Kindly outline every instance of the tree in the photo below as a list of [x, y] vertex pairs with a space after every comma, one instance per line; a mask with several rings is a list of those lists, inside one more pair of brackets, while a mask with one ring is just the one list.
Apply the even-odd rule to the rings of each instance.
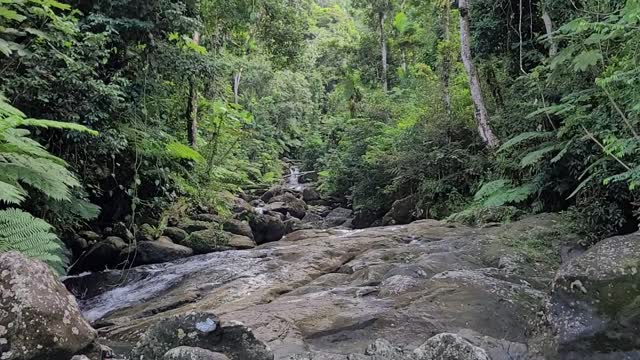
[[487, 146], [494, 148], [499, 145], [499, 140], [494, 134], [489, 123], [489, 117], [481, 87], [479, 76], [472, 57], [471, 44], [469, 0], [459, 0], [460, 24], [461, 54], [464, 65], [467, 72], [471, 95], [475, 110], [474, 114], [479, 134]]

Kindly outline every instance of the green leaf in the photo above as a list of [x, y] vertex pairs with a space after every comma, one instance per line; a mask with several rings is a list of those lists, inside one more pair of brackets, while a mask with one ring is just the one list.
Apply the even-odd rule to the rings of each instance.
[[555, 143], [547, 143], [540, 149], [531, 152], [527, 154], [521, 159], [520, 164], [521, 167], [524, 168], [535, 164], [542, 160], [548, 153], [555, 151], [562, 150], [564, 143], [559, 144]]
[[512, 138], [506, 142], [499, 148], [498, 152], [501, 152], [527, 141], [535, 139], [541, 139], [550, 138], [554, 136], [555, 134], [551, 132], [526, 132], [518, 135]]
[[576, 56], [573, 61], [575, 71], [581, 71], [579, 72], [586, 71], [590, 67], [596, 65], [598, 62], [603, 60], [603, 54], [598, 50], [590, 50], [581, 53]]
[[185, 159], [194, 161], [199, 162], [203, 161], [204, 159], [200, 153], [190, 147], [185, 145], [178, 142], [172, 142], [166, 145], [166, 150], [167, 154], [172, 157], [180, 159]]

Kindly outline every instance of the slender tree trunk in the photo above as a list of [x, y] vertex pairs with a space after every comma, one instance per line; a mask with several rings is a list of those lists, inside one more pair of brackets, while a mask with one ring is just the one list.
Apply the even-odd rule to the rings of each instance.
[[545, 27], [547, 36], [550, 43], [549, 52], [549, 57], [553, 57], [557, 54], [558, 50], [558, 46], [555, 40], [553, 35], [554, 29], [552, 20], [547, 10], [545, 5], [543, 3], [543, 10], [542, 17]]
[[404, 48], [402, 51], [402, 68], [405, 74], [406, 74], [408, 69], [407, 58], [406, 51]]
[[243, 69], [241, 68], [238, 73], [235, 74], [234, 79], [233, 89], [234, 93], [234, 100], [235, 104], [239, 104], [239, 90], [241, 79]]
[[381, 50], [382, 72], [382, 83], [383, 89], [386, 93], [388, 90], [388, 77], [387, 46], [384, 26], [385, 24], [387, 15], [385, 10], [379, 13], [380, 29], [380, 40]]
[[441, 77], [443, 96], [443, 100], [447, 114], [451, 115], [451, 102], [449, 86], [450, 84], [450, 76], [452, 60], [449, 53], [449, 46], [451, 38], [450, 29], [450, 7], [451, 5], [449, 1], [445, 1], [445, 5], [443, 17], [443, 39], [446, 45], [443, 53], [442, 66], [442, 73]]
[[489, 123], [489, 118], [481, 88], [479, 77], [475, 66], [472, 59], [470, 40], [470, 28], [468, 0], [459, 0], [460, 20], [461, 48], [462, 60], [468, 76], [472, 100], [474, 104], [475, 118], [478, 128], [479, 133], [486, 145], [493, 148], [499, 145], [499, 142], [492, 130]]
[[[197, 145], [198, 114], [198, 93], [196, 80], [194, 75], [189, 79], [189, 97], [187, 107], [187, 134], [188, 142], [190, 146], [195, 148]], [[199, 45], [200, 39], [200, 33], [197, 31], [195, 31], [192, 38], [195, 43]]]

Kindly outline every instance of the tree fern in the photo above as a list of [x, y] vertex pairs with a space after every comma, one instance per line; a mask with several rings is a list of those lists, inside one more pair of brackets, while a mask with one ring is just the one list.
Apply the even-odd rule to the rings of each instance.
[[[93, 216], [97, 215], [98, 208], [90, 204], [72, 202], [71, 188], [81, 186], [75, 176], [67, 169], [64, 161], [48, 152], [42, 145], [28, 137], [31, 132], [21, 127], [28, 126], [44, 128], [67, 129], [95, 134], [95, 132], [81, 125], [47, 120], [29, 119], [23, 113], [6, 102], [0, 94], [0, 203], [11, 205], [20, 205], [29, 195], [23, 184], [31, 189], [37, 190], [48, 198], [67, 202], [72, 209], [76, 209], [82, 215]], [[53, 227], [46, 222], [18, 209], [0, 210], [0, 252], [14, 250], [19, 251], [29, 256], [43, 260], [59, 273], [63, 273], [68, 259], [64, 245], [52, 231]]]
[[68, 263], [68, 257], [64, 245], [52, 231], [52, 226], [43, 220], [34, 217], [26, 212], [16, 209], [0, 210], [0, 252], [11, 251], [13, 250], [21, 252], [28, 256], [40, 259], [49, 264], [54, 270], [60, 274], [64, 273], [64, 269]]
[[504, 179], [500, 179], [485, 184], [479, 189], [475, 196], [475, 200], [485, 207], [497, 207], [509, 204], [516, 204], [521, 203], [526, 200], [539, 191], [539, 185], [535, 182], [529, 182], [519, 186], [515, 186], [509, 181]]

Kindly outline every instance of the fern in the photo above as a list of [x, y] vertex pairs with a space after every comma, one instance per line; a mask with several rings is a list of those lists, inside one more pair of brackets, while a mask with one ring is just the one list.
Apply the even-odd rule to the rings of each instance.
[[551, 138], [554, 134], [550, 132], [526, 132], [516, 136], [512, 138], [506, 142], [500, 147], [498, 151], [501, 152], [518, 145], [522, 143], [531, 140], [536, 139]]
[[[96, 217], [99, 210], [96, 206], [71, 197], [71, 188], [80, 187], [80, 183], [73, 174], [67, 169], [64, 161], [48, 152], [42, 145], [28, 137], [31, 133], [20, 126], [74, 130], [93, 134], [97, 132], [78, 124], [36, 119], [28, 119], [23, 113], [6, 102], [0, 94], [0, 204], [19, 205], [30, 195], [23, 185], [39, 191], [48, 198], [59, 201], [65, 201], [68, 207], [79, 216], [87, 219]], [[12, 208], [0, 211], [0, 252], [15, 250], [46, 262], [58, 273], [62, 274], [68, 262], [68, 257], [64, 245], [52, 231], [53, 227], [43, 220], [36, 218], [21, 210]]]
[[533, 165], [539, 162], [548, 154], [552, 152], [561, 150], [565, 147], [565, 143], [547, 143], [542, 145], [540, 149], [528, 153], [520, 160], [520, 166], [523, 168]]
[[475, 196], [475, 200], [481, 203], [482, 206], [487, 207], [498, 207], [510, 204], [516, 204], [524, 202], [537, 192], [539, 191], [539, 185], [534, 182], [526, 183], [520, 186], [514, 187], [510, 181], [504, 179], [501, 179], [484, 184]]
[[68, 256], [63, 243], [58, 238], [52, 231], [52, 226], [43, 220], [36, 218], [29, 214], [21, 210], [16, 209], [0, 210], [0, 252], [11, 251], [18, 251], [23, 253], [28, 256], [39, 259], [47, 263], [59, 274], [63, 274], [65, 268], [68, 264]]

